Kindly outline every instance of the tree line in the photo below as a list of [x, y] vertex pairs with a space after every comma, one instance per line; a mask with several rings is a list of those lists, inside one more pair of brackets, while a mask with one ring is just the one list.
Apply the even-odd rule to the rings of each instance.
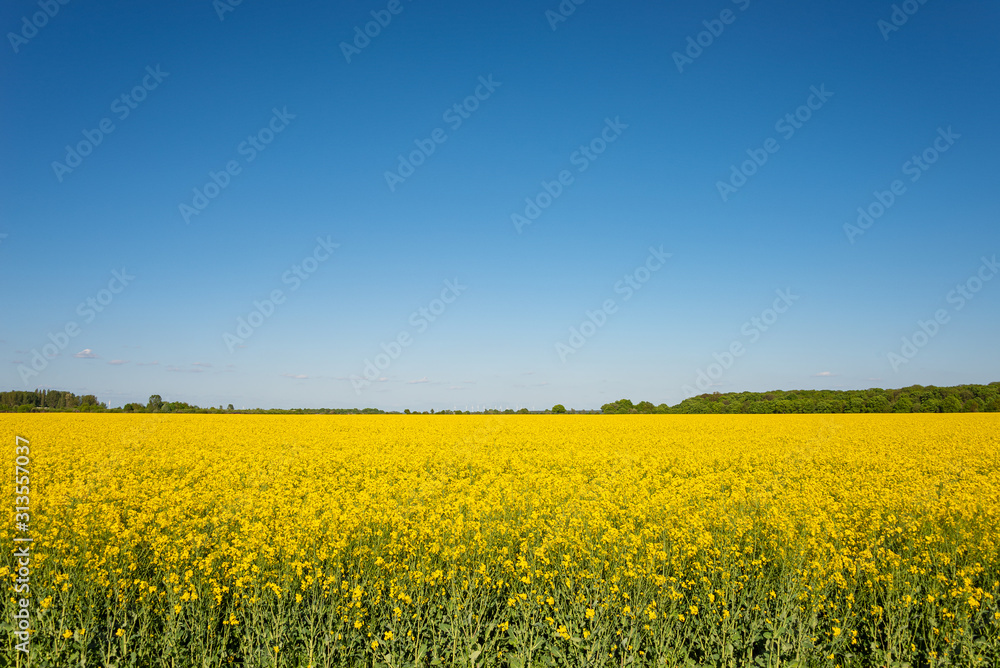
[[[542, 412], [548, 414], [580, 413], [629, 414], [748, 414], [859, 413], [899, 413], [1000, 412], [1000, 381], [985, 385], [963, 385], [944, 387], [914, 385], [902, 389], [831, 390], [796, 390], [790, 391], [711, 393], [688, 398], [673, 406], [645, 401], [634, 403], [627, 398], [602, 405], [600, 411], [566, 409], [562, 403]], [[150, 413], [225, 413], [282, 414], [386, 414], [384, 410], [373, 408], [262, 409], [235, 409], [231, 403], [227, 408], [201, 407], [181, 401], [164, 401], [160, 395], [151, 395], [146, 404], [129, 403], [120, 408], [110, 408], [93, 395], [78, 396], [70, 392], [56, 390], [0, 391], [0, 412], [37, 412], [48, 411]], [[515, 414], [514, 410], [486, 409], [481, 414]], [[464, 414], [458, 410], [443, 410], [436, 414]], [[528, 409], [523, 408], [515, 412], [521, 414], [529, 413]]]
[[45, 412], [50, 411], [134, 413], [225, 413], [282, 414], [378, 414], [386, 412], [375, 408], [330, 409], [326, 408], [312, 409], [263, 409], [259, 408], [236, 410], [231, 402], [227, 408], [202, 407], [181, 401], [164, 401], [161, 395], [155, 394], [150, 396], [146, 404], [131, 402], [119, 408], [108, 408], [107, 402], [99, 402], [94, 395], [78, 396], [70, 392], [51, 390], [36, 390], [32, 391], [12, 391], [0, 392], [0, 412]]
[[0, 392], [0, 412], [12, 412], [16, 411], [27, 412], [36, 409], [67, 410], [78, 410], [83, 411], [108, 409], [106, 403], [99, 402], [95, 395], [88, 395], [78, 396], [70, 392], [54, 390], [35, 390], [33, 391], [10, 391]]
[[744, 413], [757, 414], [780, 413], [786, 414], [819, 413], [903, 413], [1000, 412], [1000, 382], [993, 382], [987, 385], [963, 385], [944, 387], [914, 385], [899, 389], [833, 390], [798, 390], [790, 391], [711, 393], [688, 398], [673, 406], [642, 401], [635, 404], [630, 400], [624, 399], [603, 405], [602, 412], [606, 414], [642, 413], [647, 414], [731, 414]]

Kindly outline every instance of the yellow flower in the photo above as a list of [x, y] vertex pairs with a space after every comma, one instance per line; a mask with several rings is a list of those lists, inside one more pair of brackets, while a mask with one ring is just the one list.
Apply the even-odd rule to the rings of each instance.
[[[283, 595], [302, 605], [306, 595], [337, 618], [328, 635], [349, 666], [363, 663], [388, 644], [384, 613], [402, 629], [416, 629], [422, 618], [455, 616], [511, 634], [504, 617], [477, 619], [470, 600], [497, 609], [531, 606], [559, 637], [607, 637], [593, 652], [640, 642], [614, 619], [615, 608], [652, 636], [690, 619], [692, 635], [755, 613], [776, 615], [777, 588], [794, 614], [829, 620], [810, 635], [813, 645], [863, 644], [856, 629], [893, 622], [902, 610], [920, 608], [938, 622], [930, 638], [939, 650], [971, 636], [990, 637], [998, 621], [995, 517], [1000, 516], [1000, 471], [996, 460], [1000, 415], [984, 411], [977, 415], [949, 414], [567, 416], [557, 421], [535, 416], [295, 416], [54, 414], [29, 418], [0, 414], [7, 431], [17, 431], [26, 419], [46, 453], [32, 464], [45, 481], [46, 531], [35, 533], [40, 580], [51, 585], [39, 609], [52, 611], [56, 592], [80, 592], [80, 600], [116, 601], [138, 615], [221, 619], [227, 632], [276, 608], [289, 611], [292, 628], [303, 628], [312, 609], [284, 605]], [[128, 630], [129, 642], [163, 655], [167, 640]], [[60, 600], [64, 628], [90, 622], [86, 612]], [[710, 397], [701, 405], [723, 409], [722, 398]], [[785, 580], [768, 580], [768, 573], [787, 573]], [[779, 405], [763, 398], [755, 409]]]

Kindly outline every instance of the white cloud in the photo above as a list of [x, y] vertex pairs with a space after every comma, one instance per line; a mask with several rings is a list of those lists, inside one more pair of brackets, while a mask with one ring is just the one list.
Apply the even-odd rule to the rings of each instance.
[[185, 368], [179, 367], [175, 365], [171, 365], [166, 368], [166, 371], [171, 372], [204, 373], [204, 368]]
[[98, 359], [98, 355], [94, 354], [91, 349], [87, 348], [75, 354], [74, 357], [78, 358], [87, 359]]

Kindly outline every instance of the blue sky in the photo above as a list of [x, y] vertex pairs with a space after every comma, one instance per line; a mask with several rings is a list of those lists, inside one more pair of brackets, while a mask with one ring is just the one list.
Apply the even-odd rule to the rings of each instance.
[[1000, 252], [996, 182], [1000, 7], [985, 1], [767, 3], [751, 0], [704, 3], [515, 2], [315, 2], [67, 3], [14, 0], [0, 10], [3, 32], [0, 245], [0, 356], [4, 389], [56, 388], [95, 394], [113, 406], [152, 395], [204, 405], [466, 409], [479, 406], [593, 408], [622, 397], [674, 404], [694, 391], [885, 387], [999, 380], [1000, 281], [993, 258]]

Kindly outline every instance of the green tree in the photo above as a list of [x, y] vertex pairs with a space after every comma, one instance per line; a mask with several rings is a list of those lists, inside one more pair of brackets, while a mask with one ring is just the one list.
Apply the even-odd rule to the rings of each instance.
[[634, 406], [631, 400], [627, 399], [620, 399], [618, 401], [606, 404], [602, 406], [602, 412], [610, 414], [620, 414], [629, 413], [634, 410]]
[[868, 411], [875, 413], [886, 413], [891, 412], [891, 406], [887, 397], [883, 394], [878, 394], [868, 400]]
[[553, 414], [566, 414], [566, 408], [561, 404], [555, 404], [551, 410]]
[[941, 402], [941, 412], [949, 413], [962, 412], [962, 405], [959, 399], [955, 395], [950, 395]]
[[772, 401], [774, 413], [780, 413], [784, 414], [793, 413], [794, 406], [793, 402], [785, 399], [781, 399], [773, 402]]
[[904, 396], [896, 401], [893, 408], [894, 412], [899, 413], [908, 413], [913, 411], [913, 404], [912, 400], [908, 397]]
[[148, 410], [153, 411], [158, 411], [163, 405], [162, 397], [157, 394], [150, 396], [147, 405]]
[[941, 401], [935, 398], [928, 398], [920, 401], [921, 408], [921, 412], [937, 413], [940, 412], [940, 407]]
[[985, 403], [981, 399], [977, 398], [972, 398], [967, 401], [964, 406], [963, 410], [966, 412], [982, 412], [985, 407]]

